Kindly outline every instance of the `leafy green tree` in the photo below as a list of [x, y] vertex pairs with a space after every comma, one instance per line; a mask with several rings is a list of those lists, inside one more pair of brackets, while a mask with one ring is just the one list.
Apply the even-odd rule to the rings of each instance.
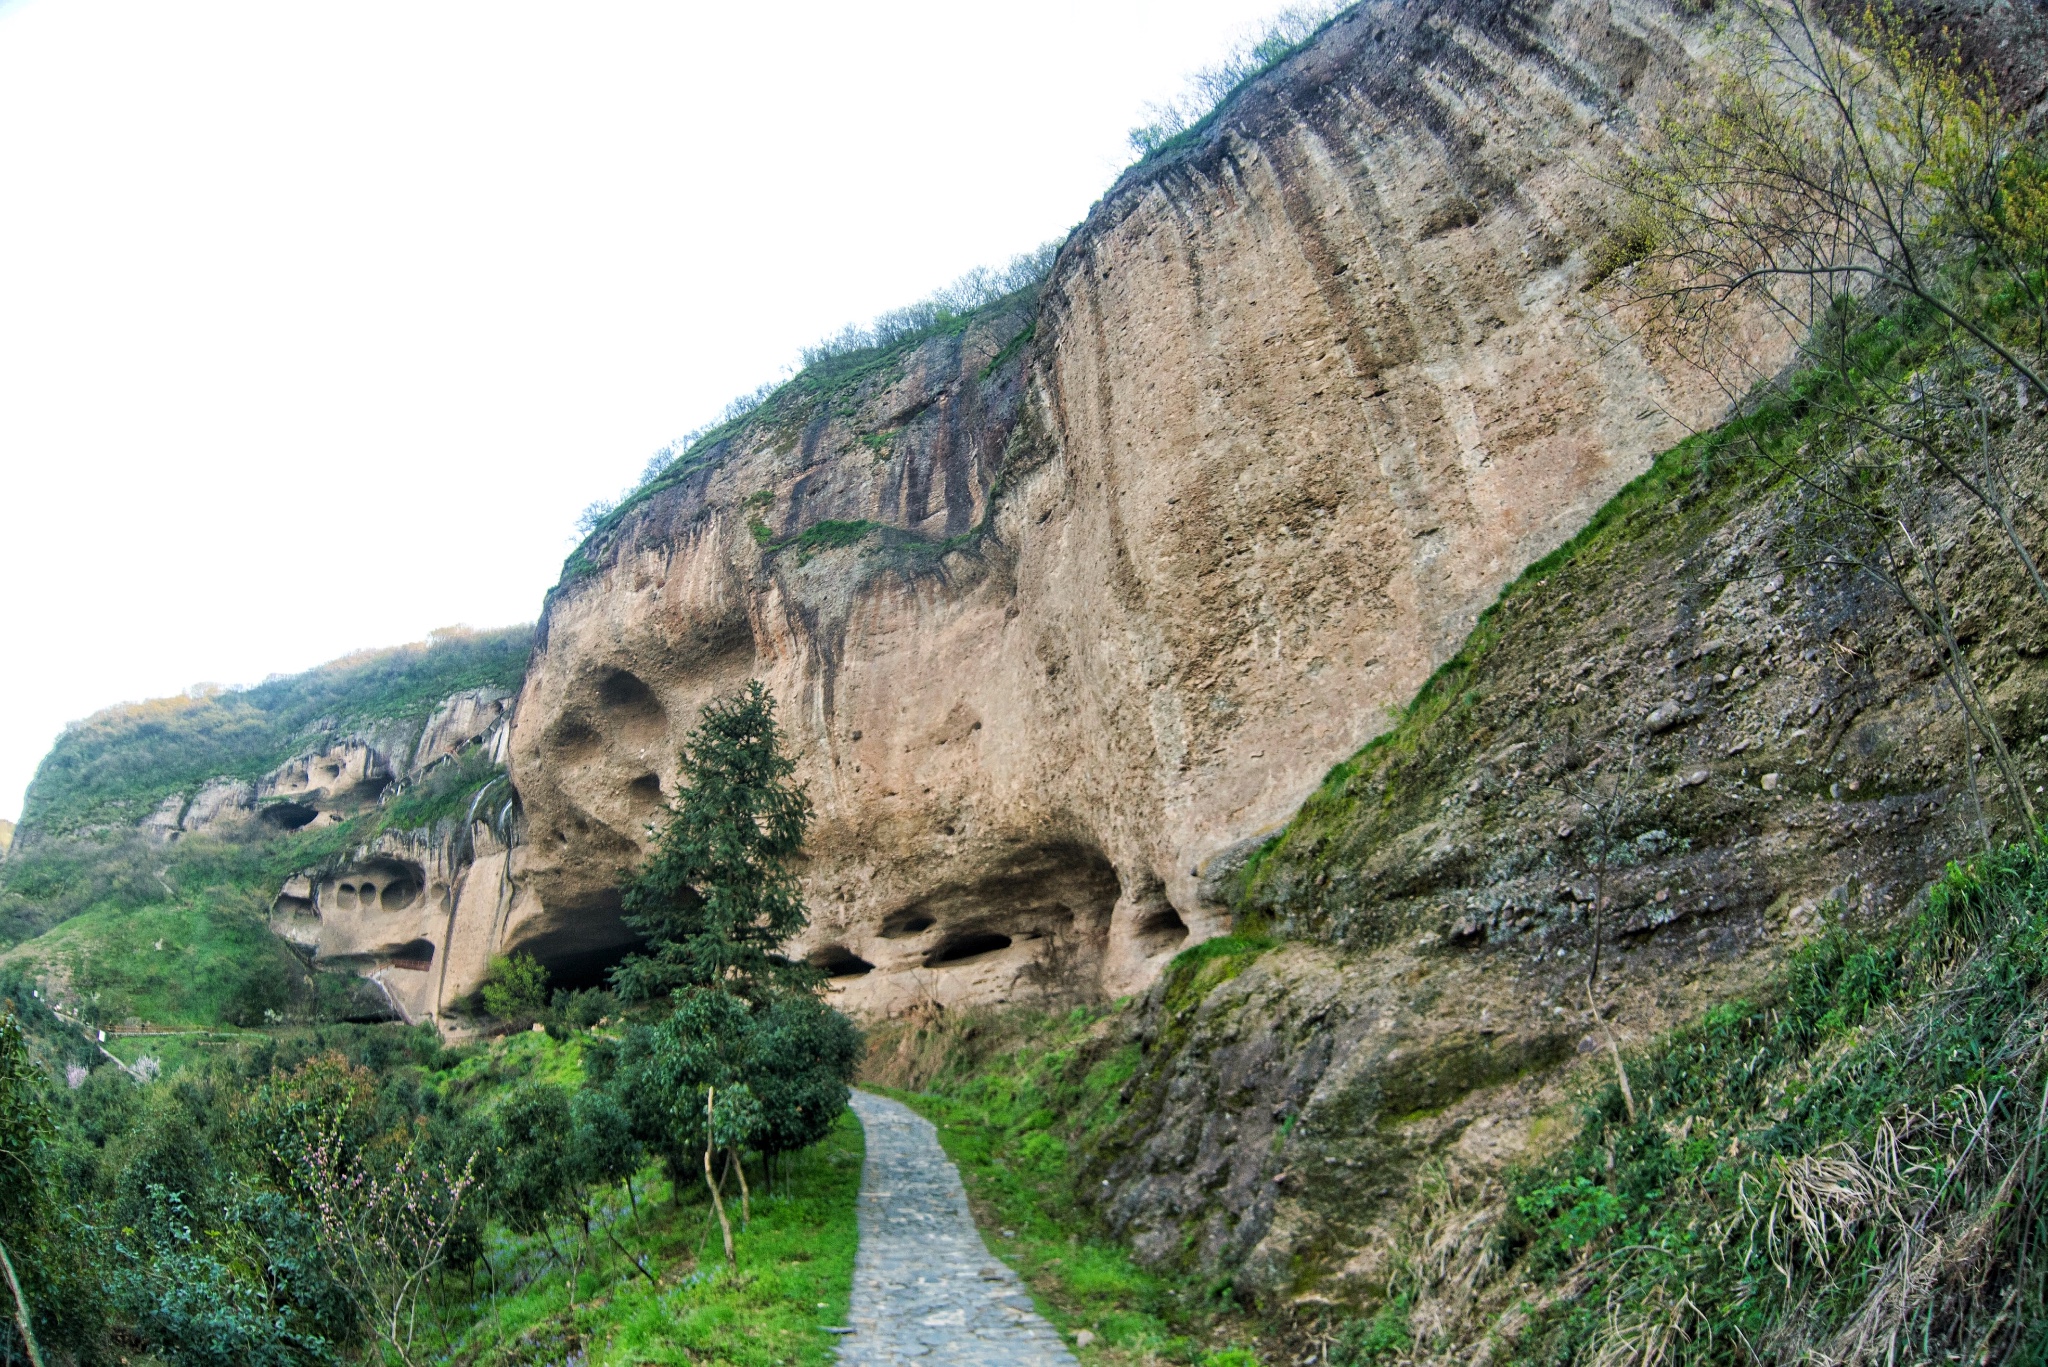
[[492, 956], [489, 965], [489, 979], [482, 988], [483, 1004], [490, 1015], [500, 1020], [517, 1024], [533, 1021], [545, 1011], [547, 1003], [547, 970], [529, 953]]
[[715, 1155], [721, 1149], [729, 1156], [727, 1175], [737, 1166], [742, 1189], [743, 1221], [749, 1218], [744, 1209], [746, 1199], [744, 1164], [739, 1159], [740, 1151], [762, 1123], [758, 1102], [744, 1082], [723, 1089], [707, 1088], [704, 1094], [704, 1117], [703, 1174], [722, 1232], [724, 1252], [729, 1265], [737, 1264], [731, 1227], [722, 1199], [722, 1178], [714, 1173]]
[[699, 1160], [706, 1143], [705, 1098], [713, 1088], [727, 1094], [746, 1089], [754, 1118], [744, 1131], [728, 1133], [718, 1146], [770, 1155], [793, 1151], [821, 1140], [845, 1106], [861, 1040], [852, 1023], [809, 993], [791, 993], [758, 1007], [728, 994], [702, 990], [682, 995], [669, 1019], [655, 1026], [636, 1028], [622, 1040], [608, 1086], [620, 1101], [635, 1135], [665, 1159], [672, 1179], [682, 1181]]
[[631, 1180], [645, 1158], [645, 1149], [633, 1132], [631, 1119], [620, 1101], [608, 1090], [588, 1088], [577, 1093], [571, 1103], [575, 1163], [585, 1181], [600, 1185], [623, 1184], [637, 1218], [637, 1198]]
[[781, 996], [756, 1014], [748, 1052], [746, 1082], [761, 1106], [762, 1124], [748, 1146], [768, 1156], [796, 1151], [823, 1140], [847, 1104], [850, 1084], [862, 1051], [862, 1035], [849, 1019], [810, 993]]
[[461, 1209], [476, 1179], [473, 1156], [451, 1164], [427, 1127], [416, 1121], [380, 1128], [375, 1080], [369, 1071], [332, 1052], [306, 1061], [288, 1075], [275, 1075], [253, 1097], [249, 1117], [250, 1132], [267, 1160], [268, 1177], [308, 1221], [312, 1246], [327, 1276], [344, 1289], [385, 1352], [408, 1366], [416, 1361], [418, 1312], [461, 1224]]
[[599, 988], [590, 988], [579, 991], [557, 990], [552, 997], [552, 1016], [566, 1026], [582, 1029], [590, 1029], [619, 1010], [618, 998], [612, 992]]
[[497, 1113], [505, 1144], [497, 1205], [507, 1224], [517, 1232], [530, 1234], [544, 1230], [552, 1219], [571, 1210], [579, 1194], [573, 1145], [573, 1124], [568, 1096], [562, 1088], [548, 1083], [529, 1083], [513, 1091]]
[[[178, 1193], [154, 1184], [148, 1192], [155, 1209], [140, 1231], [127, 1226], [115, 1245], [122, 1262], [109, 1280], [112, 1297], [143, 1341], [182, 1367], [322, 1367], [337, 1360], [331, 1343], [317, 1332], [291, 1298], [294, 1250], [247, 1238], [248, 1228], [242, 1220], [231, 1221], [225, 1230], [205, 1230]], [[256, 1278], [245, 1273], [251, 1264], [263, 1266], [270, 1275]], [[286, 1275], [280, 1277], [279, 1257], [285, 1259]]]
[[705, 706], [682, 751], [683, 785], [649, 859], [624, 891], [625, 920], [648, 939], [648, 952], [628, 958], [613, 973], [614, 984], [628, 999], [643, 1000], [687, 988], [707, 988], [761, 1000], [780, 988], [809, 986], [816, 971], [781, 954], [779, 949], [808, 922], [792, 863], [800, 852], [813, 809], [803, 787], [791, 781], [795, 764], [781, 749], [772, 696], [757, 682]]
[[609, 1086], [628, 1116], [634, 1136], [664, 1160], [670, 1179], [679, 1185], [690, 1180], [704, 1146], [704, 1099], [708, 1088], [732, 1088], [742, 1081], [751, 1046], [754, 1020], [746, 1002], [727, 994], [705, 990], [681, 995], [670, 1018], [656, 1025], [635, 1027], [620, 1042]]

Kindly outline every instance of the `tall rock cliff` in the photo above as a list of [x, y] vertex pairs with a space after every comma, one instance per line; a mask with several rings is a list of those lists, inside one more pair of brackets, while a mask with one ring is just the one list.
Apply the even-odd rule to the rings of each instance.
[[1044, 287], [915, 345], [843, 357], [794, 381], [737, 430], [704, 445], [589, 540], [549, 599], [512, 733], [509, 762], [528, 822], [505, 939], [559, 957], [625, 944], [614, 887], [676, 781], [677, 748], [702, 703], [751, 675], [772, 687], [819, 813], [805, 878], [815, 921], [801, 948], [833, 972], [847, 1008], [878, 1016], [914, 1004], [1119, 995], [1147, 983], [1175, 950], [1225, 927], [1213, 877], [1292, 812], [1333, 762], [1355, 751], [1460, 643], [1483, 605], [1689, 428], [1717, 417], [1719, 397], [1605, 323], [1587, 287], [1610, 198], [1600, 176], [1698, 62], [1701, 39], [1673, 9], [1629, 0], [1439, 0], [1353, 8], [1176, 147], [1127, 172], [1070, 238]]

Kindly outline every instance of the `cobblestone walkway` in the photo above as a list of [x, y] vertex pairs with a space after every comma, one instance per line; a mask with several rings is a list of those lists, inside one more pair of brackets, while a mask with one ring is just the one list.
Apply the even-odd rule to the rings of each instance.
[[958, 1172], [943, 1153], [932, 1125], [897, 1102], [855, 1091], [851, 1103], [865, 1129], [866, 1151], [858, 1215], [859, 1239], [852, 1293], [851, 1322], [855, 1332], [840, 1342], [839, 1362], [865, 1367], [905, 1363], [962, 1364], [968, 1367], [1073, 1367], [1075, 1361], [1054, 1329], [1036, 1313], [1017, 1275], [989, 1253], [973, 1221]]

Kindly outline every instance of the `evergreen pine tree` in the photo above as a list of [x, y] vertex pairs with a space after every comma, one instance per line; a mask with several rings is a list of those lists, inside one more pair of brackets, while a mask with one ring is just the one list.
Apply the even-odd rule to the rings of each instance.
[[614, 970], [613, 983], [627, 999], [645, 999], [688, 988], [707, 988], [763, 1002], [781, 988], [810, 986], [816, 971], [781, 954], [778, 949], [808, 923], [792, 864], [800, 851], [813, 810], [803, 787], [791, 781], [795, 763], [781, 751], [772, 696], [757, 682], [706, 705], [682, 750], [683, 787], [647, 861], [623, 892], [624, 920], [647, 938], [647, 952], [630, 957]]

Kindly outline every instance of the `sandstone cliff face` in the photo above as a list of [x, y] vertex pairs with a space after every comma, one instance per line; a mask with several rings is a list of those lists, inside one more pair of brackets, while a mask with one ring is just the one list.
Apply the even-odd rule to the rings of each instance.
[[1509, 578], [1572, 531], [1658, 450], [1717, 413], [1716, 399], [1604, 328], [1583, 286], [1606, 203], [1593, 169], [1625, 147], [1643, 113], [1695, 65], [1680, 17], [1656, 4], [1458, 2], [1359, 7], [1240, 97], [1191, 145], [1126, 174], [1064, 248], [1034, 313], [1002, 312], [834, 383], [795, 386], [594, 542], [551, 598], [512, 734], [511, 767], [532, 831], [514, 869], [541, 907], [530, 934], [565, 944], [619, 937], [613, 888], [675, 782], [676, 747], [703, 701], [755, 675], [775, 692], [819, 813], [807, 877], [815, 924], [801, 947], [835, 969], [848, 1009], [1125, 993], [1148, 982], [1171, 953], [1227, 924], [1203, 870], [1285, 819], [1330, 764], [1379, 731]]

